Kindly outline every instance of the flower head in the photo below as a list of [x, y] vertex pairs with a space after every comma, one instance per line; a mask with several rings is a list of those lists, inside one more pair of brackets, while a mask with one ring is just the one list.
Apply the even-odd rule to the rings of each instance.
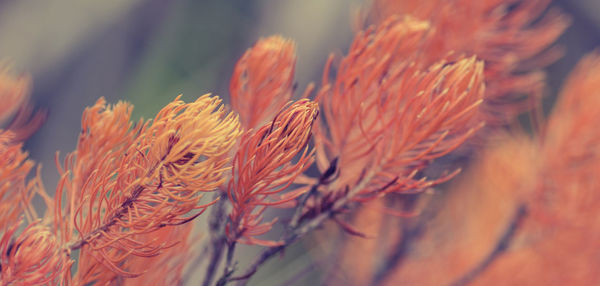
[[10, 227], [2, 236], [0, 240], [0, 282], [4, 285], [34, 285], [58, 284], [61, 280], [65, 270], [71, 263], [63, 251], [61, 245], [49, 228], [42, 226], [38, 220], [37, 222], [31, 224], [19, 235], [14, 238], [16, 232], [18, 228], [18, 223]]
[[486, 103], [483, 107], [485, 119], [489, 123], [501, 123], [530, 108], [532, 103], [538, 100], [544, 86], [544, 74], [537, 70], [555, 61], [563, 53], [553, 44], [568, 26], [568, 17], [553, 8], [546, 13], [549, 1], [543, 0], [513, 0], [509, 1], [487, 0], [480, 1], [462, 0], [430, 0], [422, 1], [400, 0], [375, 0], [370, 8], [368, 21], [380, 25], [393, 15], [409, 15], [423, 21], [429, 21], [432, 27], [428, 39], [420, 46], [419, 58], [426, 66], [444, 58], [453, 62], [457, 57], [474, 55], [485, 62], [486, 94]]
[[258, 127], [268, 121], [290, 100], [293, 90], [292, 86], [294, 75], [296, 56], [294, 43], [279, 36], [273, 36], [261, 39], [244, 54], [235, 67], [230, 85], [230, 95], [232, 108], [239, 113], [242, 126], [246, 129]]
[[30, 203], [36, 187], [34, 179], [28, 182], [27, 177], [34, 166], [33, 162], [26, 157], [29, 155], [21, 150], [22, 144], [14, 143], [14, 134], [9, 131], [0, 130], [0, 214], [0, 230], [4, 229], [16, 221], [21, 214], [25, 213], [30, 222], [36, 219]]
[[[291, 185], [295, 178], [309, 167], [312, 162], [312, 152], [308, 152], [307, 145], [312, 133], [312, 124], [318, 113], [318, 107], [316, 103], [305, 98], [290, 105], [278, 113], [271, 123], [266, 124], [255, 132], [245, 134], [233, 161], [233, 177], [228, 186], [228, 194], [233, 206], [228, 227], [228, 234], [231, 239], [251, 244], [273, 245], [273, 242], [262, 241], [254, 238], [267, 232], [275, 221], [262, 223], [262, 215], [266, 206], [281, 205], [295, 198], [299, 193], [287, 193], [285, 197], [281, 197], [281, 192]], [[295, 163], [291, 161], [299, 154], [301, 154]]]
[[[144, 240], [139, 237], [169, 226], [179, 225], [190, 221], [202, 213], [209, 204], [200, 204], [202, 193], [210, 191], [222, 184], [229, 159], [225, 156], [233, 146], [240, 132], [237, 116], [227, 113], [217, 97], [206, 95], [189, 104], [177, 99], [163, 108], [152, 122], [137, 125], [130, 130], [128, 120], [131, 109], [122, 103], [106, 110], [102, 100], [84, 115], [84, 128], [76, 154], [81, 154], [69, 171], [64, 173], [58, 188], [55, 221], [61, 231], [67, 233], [76, 230], [80, 240], [69, 246], [70, 250], [81, 248], [80, 264], [82, 276], [75, 278], [82, 282], [97, 278], [103, 267], [128, 278], [140, 273], [132, 273], [124, 261], [131, 255], [147, 257], [159, 254], [162, 249], [168, 248], [170, 244], [152, 239]], [[66, 208], [61, 205], [62, 189], [74, 188], [72, 182], [77, 182], [79, 195], [71, 195]], [[69, 174], [84, 176], [79, 178], [69, 178]], [[68, 216], [67, 222], [63, 222], [63, 216]]]
[[327, 68], [323, 87], [318, 95], [321, 101], [326, 127], [317, 133], [318, 160], [321, 171], [325, 170], [328, 161], [339, 157], [340, 175], [332, 189], [343, 189], [347, 186], [354, 186], [360, 181], [371, 182], [360, 192], [368, 197], [391, 191], [416, 190], [429, 186], [437, 181], [413, 180], [414, 175], [431, 160], [442, 156], [455, 149], [478, 129], [482, 123], [476, 121], [477, 107], [482, 101], [484, 91], [483, 76], [483, 63], [472, 57], [451, 62], [441, 61], [423, 69], [412, 57], [430, 25], [410, 18], [394, 18], [377, 28], [357, 35], [348, 54], [341, 62], [334, 82], [329, 84]]
[[46, 116], [45, 112], [38, 112], [34, 114], [31, 106], [28, 101], [30, 90], [31, 81], [29, 76], [15, 76], [9, 67], [0, 64], [0, 100], [2, 103], [0, 107], [0, 124], [9, 123], [5, 128], [13, 133], [13, 140], [18, 142], [24, 140], [33, 134], [42, 124]]
[[568, 78], [547, 124], [542, 145], [543, 170], [541, 198], [538, 199], [538, 203], [545, 204], [544, 208], [565, 223], [572, 224], [585, 225], [591, 229], [591, 225], [595, 225], [600, 232], [600, 224], [594, 219], [600, 202], [600, 194], [597, 190], [600, 185], [600, 181], [597, 175], [600, 170], [600, 134], [597, 127], [597, 111], [600, 107], [600, 99], [598, 91], [600, 87], [600, 56], [599, 52], [594, 52], [581, 60]]

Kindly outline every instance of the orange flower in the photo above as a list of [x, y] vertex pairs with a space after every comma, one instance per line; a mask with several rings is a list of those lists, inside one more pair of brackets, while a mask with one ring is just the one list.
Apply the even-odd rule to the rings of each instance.
[[[483, 168], [477, 173], [479, 179], [474, 182], [486, 183], [478, 189], [486, 189], [486, 193], [501, 193], [495, 190], [499, 187], [506, 193], [515, 193], [520, 199], [515, 201], [520, 203], [526, 199], [529, 214], [506, 250], [473, 278], [473, 285], [493, 285], [498, 283], [514, 285], [597, 285], [600, 281], [600, 276], [597, 271], [598, 265], [600, 230], [599, 210], [600, 198], [598, 191], [600, 181], [597, 175], [600, 171], [600, 149], [598, 145], [600, 135], [595, 123], [600, 102], [597, 91], [600, 86], [600, 55], [595, 53], [584, 58], [577, 66], [569, 78], [546, 127], [545, 135], [541, 140], [541, 149], [532, 151], [527, 144], [509, 144], [520, 154], [496, 156], [496, 160], [507, 162]], [[498, 203], [512, 200], [496, 200], [484, 211], [478, 211], [476, 220], [474, 215], [464, 216], [470, 219], [460, 221], [461, 226], [470, 221], [480, 221], [491, 214], [490, 210], [498, 207]], [[473, 235], [460, 235], [463, 245], [457, 253], [463, 255], [474, 248], [475, 243], [464, 239]], [[493, 224], [489, 218], [478, 229], [480, 234], [476, 236], [480, 243], [490, 239], [482, 239], [485, 227]], [[539, 164], [527, 163], [526, 158], [539, 155]], [[446, 269], [447, 259], [441, 259], [440, 268]], [[448, 243], [457, 247], [456, 239]], [[464, 195], [460, 200], [466, 200]]]
[[570, 75], [561, 93], [554, 111], [549, 119], [543, 143], [543, 163], [540, 204], [561, 221], [565, 224], [585, 226], [590, 230], [600, 231], [600, 224], [595, 219], [600, 201], [600, 194], [597, 190], [600, 186], [598, 175], [600, 171], [600, 134], [597, 127], [597, 111], [600, 107], [600, 99], [598, 91], [600, 87], [600, 54], [596, 52], [584, 57]]
[[14, 136], [13, 132], [0, 130], [0, 214], [0, 232], [17, 221], [19, 216], [24, 212], [27, 217], [28, 221], [32, 222], [37, 216], [30, 202], [35, 192], [37, 180], [32, 180], [27, 183], [27, 177], [34, 165], [32, 161], [27, 159], [28, 154], [21, 150], [22, 144], [18, 144], [14, 143]]
[[[262, 214], [267, 206], [280, 205], [290, 201], [297, 197], [300, 193], [289, 193], [282, 197], [276, 198], [279, 194], [292, 184], [295, 178], [309, 167], [313, 160], [312, 152], [308, 152], [307, 144], [311, 136], [312, 124], [318, 113], [318, 107], [316, 103], [303, 98], [282, 110], [271, 123], [265, 125], [254, 133], [248, 133], [243, 137], [233, 163], [233, 177], [228, 186], [228, 194], [233, 207], [227, 229], [229, 238], [233, 241], [237, 240], [247, 244], [257, 244], [271, 246], [278, 243], [254, 238], [270, 230], [275, 220], [266, 223], [262, 223]], [[296, 163], [292, 163], [292, 159], [301, 154]]]
[[290, 99], [293, 91], [292, 87], [296, 57], [294, 43], [279, 36], [272, 36], [260, 40], [242, 56], [235, 67], [230, 85], [230, 98], [233, 109], [239, 113], [241, 122], [244, 129], [248, 129], [257, 127], [272, 119], [276, 112], [280, 110]]
[[[340, 63], [335, 82], [329, 83], [328, 76], [329, 64], [326, 68], [323, 86], [319, 95], [327, 128], [317, 133], [316, 140], [319, 168], [323, 172], [335, 157], [339, 157], [340, 175], [330, 189], [339, 190], [362, 182], [366, 185], [359, 192], [359, 197], [368, 198], [387, 192], [418, 190], [448, 178], [444, 176], [437, 181], [415, 180], [416, 172], [424, 167], [428, 161], [442, 156], [457, 148], [482, 125], [474, 120], [484, 92], [483, 75], [483, 63], [473, 57], [450, 63], [442, 61], [424, 69], [414, 62], [410, 55], [414, 53], [428, 28], [428, 24], [409, 18], [393, 18], [379, 27], [357, 35], [348, 54]], [[326, 138], [325, 130], [330, 134]]]
[[20, 106], [26, 103], [29, 95], [30, 78], [26, 76], [15, 77], [7, 66], [0, 66], [0, 100], [1, 98], [3, 103], [0, 109], [0, 123], [4, 123], [8, 118], [16, 113]]
[[33, 111], [28, 102], [29, 97], [31, 81], [28, 76], [14, 76], [10, 68], [4, 65], [0, 65], [0, 100], [2, 103], [0, 107], [0, 125], [11, 119], [6, 129], [13, 131], [13, 140], [18, 142], [24, 140], [33, 134], [42, 124], [46, 116], [45, 112], [38, 112], [32, 116]]
[[[428, 210], [436, 215], [430, 219], [420, 217], [415, 219], [421, 224], [421, 235], [411, 240], [406, 248], [410, 250], [402, 256], [402, 261], [389, 271], [383, 281], [382, 285], [457, 285], [456, 281], [466, 276], [471, 271], [478, 268], [493, 251], [506, 231], [510, 228], [520, 207], [530, 196], [537, 181], [539, 145], [523, 134], [507, 136], [495, 136], [490, 142], [487, 149], [483, 149], [468, 170], [455, 180], [450, 185], [439, 198], [444, 200], [432, 205], [437, 207]], [[488, 285], [506, 284], [509, 276]], [[399, 250], [392, 248], [387, 251], [393, 253]], [[385, 232], [380, 232], [381, 239], [385, 238]], [[403, 225], [411, 223], [404, 220]], [[509, 283], [509, 285], [522, 285]]]
[[[546, 127], [545, 136], [541, 138], [540, 163], [536, 170], [535, 182], [530, 191], [537, 191], [529, 199], [529, 215], [510, 248], [493, 263], [487, 270], [474, 279], [474, 285], [490, 285], [501, 280], [503, 284], [520, 285], [597, 285], [600, 281], [600, 276], [597, 270], [598, 266], [600, 231], [599, 209], [600, 199], [598, 174], [600, 170], [600, 134], [596, 125], [597, 111], [600, 107], [600, 100], [598, 90], [600, 86], [600, 54], [594, 53], [581, 60], [569, 77]], [[490, 186], [498, 185], [493, 181], [489, 181]], [[523, 164], [515, 164], [520, 168]]]
[[[82, 248], [79, 263], [81, 275], [75, 279], [80, 283], [90, 282], [98, 273], [92, 273], [100, 268], [95, 261], [124, 277], [131, 277], [139, 274], [128, 271], [128, 265], [123, 263], [129, 255], [152, 257], [171, 245], [153, 240], [140, 240], [137, 236], [153, 232], [164, 227], [186, 223], [201, 214], [209, 204], [199, 205], [203, 192], [211, 191], [222, 183], [229, 159], [223, 156], [232, 148], [239, 133], [239, 124], [235, 115], [226, 113], [218, 98], [205, 95], [188, 104], [177, 99], [162, 109], [152, 123], [147, 123], [128, 132], [120, 133], [128, 128], [127, 120], [131, 109], [123, 104], [104, 110], [102, 100], [84, 116], [84, 131], [78, 147], [81, 154], [94, 154], [86, 152], [86, 148], [103, 150], [105, 153], [95, 153], [95, 157], [84, 157], [95, 166], [92, 170], [81, 161], [74, 165], [74, 173], [88, 176], [71, 180], [71, 182], [83, 182], [76, 191], [82, 194], [73, 196], [65, 215], [74, 218], [71, 222], [64, 223], [61, 205], [62, 188], [67, 186], [69, 172], [65, 173], [57, 189], [55, 222], [63, 233], [73, 229], [65, 224], [72, 223], [79, 236], [78, 240], [67, 244], [70, 250]], [[89, 132], [107, 132], [116, 127], [115, 133], [95, 134]], [[110, 136], [121, 136], [109, 141]], [[92, 124], [91, 119], [100, 120]], [[86, 140], [100, 140], [95, 142]]]
[[43, 226], [38, 221], [29, 225], [20, 235], [13, 239], [14, 234], [18, 228], [18, 223], [10, 227], [2, 236], [0, 240], [0, 284], [5, 285], [58, 285], [62, 278], [64, 271], [71, 263], [64, 254], [60, 244], [52, 232], [48, 228]]
[[57, 167], [62, 177], [61, 182], [56, 194], [62, 196], [63, 188], [66, 193], [66, 201], [71, 202], [63, 207], [62, 211], [69, 219], [62, 219], [61, 241], [65, 243], [70, 241], [74, 228], [75, 203], [83, 199], [86, 193], [81, 191], [90, 177], [101, 168], [113, 170], [118, 169], [119, 160], [106, 160], [107, 156], [119, 157], [128, 150], [145, 126], [142, 121], [133, 126], [130, 120], [133, 105], [124, 102], [120, 102], [113, 106], [106, 106], [105, 98], [100, 98], [93, 106], [85, 109], [82, 116], [81, 129], [76, 150], [66, 156], [62, 168], [58, 162], [57, 154]]
[[[378, 25], [393, 15], [410, 15], [422, 20], [430, 21], [432, 27], [430, 37], [422, 46], [419, 53], [422, 61], [427, 65], [444, 58], [451, 61], [464, 54], [468, 56], [475, 55], [485, 62], [486, 94], [485, 116], [488, 122], [503, 121], [531, 107], [531, 100], [539, 100], [544, 84], [544, 74], [536, 70], [555, 61], [562, 53], [558, 48], [552, 46], [568, 25], [568, 18], [556, 10], [551, 10], [543, 16], [549, 1], [545, 0], [512, 0], [508, 1], [490, 0], [479, 1], [467, 0], [430, 0], [422, 1], [400, 0], [376, 0], [370, 8], [370, 20]], [[529, 96], [523, 101], [522, 95]]]

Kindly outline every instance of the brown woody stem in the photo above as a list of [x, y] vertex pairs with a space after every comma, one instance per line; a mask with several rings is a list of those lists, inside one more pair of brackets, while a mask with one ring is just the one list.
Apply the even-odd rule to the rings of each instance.
[[[202, 284], [203, 286], [207, 286], [211, 285], [213, 279], [219, 264], [220, 264], [226, 241], [224, 229], [225, 221], [225, 202], [227, 201], [227, 197], [226, 193], [221, 191], [214, 196], [221, 198], [212, 209], [209, 223], [209, 227], [211, 238], [211, 243], [212, 247], [208, 247], [211, 254], [206, 270], [204, 280]], [[200, 261], [196, 261], [193, 265], [197, 264]], [[197, 257], [201, 259], [205, 257]]]
[[319, 227], [328, 219], [346, 207], [347, 205], [355, 195], [367, 185], [376, 172], [376, 170], [371, 170], [367, 175], [363, 177], [359, 183], [355, 186], [344, 196], [331, 205], [331, 207], [308, 221], [303, 225], [299, 225], [294, 229], [286, 234], [284, 234], [283, 243], [282, 245], [268, 248], [262, 251], [247, 270], [242, 275], [233, 277], [226, 277], [225, 275], [220, 278], [225, 282], [219, 285], [224, 285], [229, 281], [241, 281], [240, 284], [243, 285], [255, 274], [259, 267], [276, 254], [282, 251], [287, 247], [311, 231]]
[[125, 200], [120, 206], [118, 211], [113, 215], [109, 221], [86, 235], [81, 239], [77, 241], [67, 244], [66, 248], [70, 251], [73, 251], [79, 249], [88, 243], [96, 237], [102, 232], [107, 232], [111, 226], [112, 226], [121, 218], [129, 212], [129, 208], [136, 200], [144, 189], [145, 188], [141, 186], [137, 186], [130, 197]]

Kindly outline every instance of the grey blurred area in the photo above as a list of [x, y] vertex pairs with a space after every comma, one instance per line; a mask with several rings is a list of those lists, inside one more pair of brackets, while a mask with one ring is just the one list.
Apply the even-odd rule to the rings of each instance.
[[[43, 178], [47, 189], [52, 194], [58, 178], [54, 162], [55, 152], [60, 151], [62, 157], [75, 148], [80, 127], [81, 112], [103, 95], [111, 104], [123, 99], [135, 104], [134, 118], [151, 118], [164, 105], [181, 93], [186, 101], [208, 92], [220, 95], [227, 101], [229, 79], [235, 63], [245, 50], [261, 37], [277, 34], [294, 39], [298, 46], [297, 80], [300, 94], [310, 81], [318, 82], [326, 59], [330, 52], [344, 53], [351, 40], [353, 16], [363, 1], [359, 0], [158, 0], [0, 0], [0, 58], [10, 59], [18, 71], [33, 74], [33, 102], [35, 106], [49, 111], [48, 122], [25, 144], [32, 158], [43, 165]], [[553, 4], [572, 16], [572, 25], [559, 42], [567, 51], [565, 57], [548, 68], [549, 97], [544, 103], [549, 109], [563, 81], [578, 59], [600, 45], [600, 0], [561, 0]], [[314, 274], [315, 270], [302, 246], [289, 250], [285, 263], [271, 263], [252, 280], [259, 285], [284, 285], [301, 269]], [[299, 285], [311, 282], [306, 275], [293, 282]], [[282, 274], [277, 276], [265, 274], [275, 272]], [[257, 249], [247, 249], [249, 255]]]
[[558, 44], [565, 48], [565, 54], [560, 60], [547, 68], [548, 76], [548, 97], [544, 102], [545, 110], [550, 110], [556, 98], [560, 92], [560, 88], [575, 65], [584, 55], [600, 48], [600, 1], [596, 0], [562, 0], [553, 2], [553, 6], [558, 8], [571, 17], [571, 25], [559, 39]]

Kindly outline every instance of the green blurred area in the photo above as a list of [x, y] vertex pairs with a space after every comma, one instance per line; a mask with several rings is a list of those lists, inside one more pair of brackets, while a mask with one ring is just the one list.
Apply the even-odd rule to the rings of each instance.
[[[193, 101], [197, 96], [207, 93], [214, 92], [225, 93], [224, 88], [216, 88], [226, 79], [225, 72], [232, 64], [231, 57], [246, 33], [252, 11], [247, 1], [213, 1], [183, 1], [175, 3], [150, 46], [144, 52], [141, 60], [124, 92], [124, 98], [132, 102], [135, 106], [134, 118], [141, 116], [150, 117], [177, 95], [182, 94], [185, 101]], [[221, 16], [227, 14], [227, 19]], [[227, 94], [222, 94], [225, 99]]]

